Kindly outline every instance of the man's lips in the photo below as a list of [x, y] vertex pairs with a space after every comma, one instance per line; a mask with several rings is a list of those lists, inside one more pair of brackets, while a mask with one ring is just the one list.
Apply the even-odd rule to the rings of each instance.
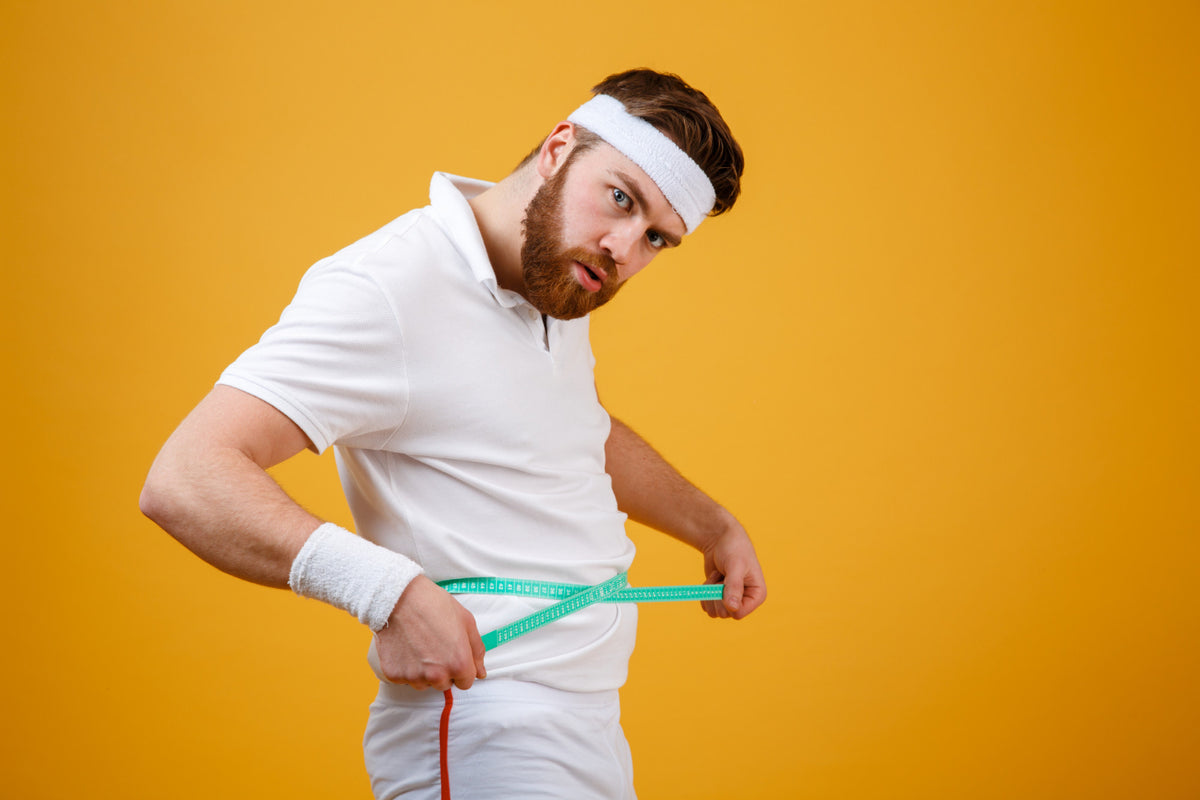
[[602, 287], [604, 282], [608, 276], [607, 272], [601, 267], [588, 265], [576, 260], [573, 265], [576, 277], [581, 286], [590, 292], [598, 292]]

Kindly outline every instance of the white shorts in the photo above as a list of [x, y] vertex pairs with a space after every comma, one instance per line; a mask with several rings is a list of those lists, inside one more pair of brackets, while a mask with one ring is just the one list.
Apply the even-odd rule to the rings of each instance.
[[[619, 721], [619, 692], [578, 693], [566, 692], [527, 682], [497, 679], [477, 681], [469, 691], [453, 689], [451, 703], [437, 690], [416, 691], [409, 687], [384, 683], [371, 707], [364, 740], [364, 759], [377, 800], [400, 798], [407, 800], [496, 800], [513, 799], [635, 800], [631, 754]], [[443, 767], [448, 774], [449, 795], [443, 792]]]

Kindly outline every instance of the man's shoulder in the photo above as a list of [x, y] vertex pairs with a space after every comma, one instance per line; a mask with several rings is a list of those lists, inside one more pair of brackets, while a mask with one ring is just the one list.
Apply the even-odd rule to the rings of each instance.
[[408, 266], [419, 266], [426, 263], [447, 267], [452, 265], [451, 274], [459, 274], [459, 265], [477, 259], [487, 259], [474, 215], [467, 198], [492, 184], [485, 182], [436, 172], [430, 185], [430, 204], [408, 211], [339, 251], [328, 259], [346, 263], [367, 261]]
[[355, 286], [370, 293], [381, 293], [393, 307], [444, 296], [463, 285], [473, 283], [469, 265], [459, 249], [427, 207], [412, 210], [311, 266], [300, 283], [311, 291], [329, 291], [331, 286]]
[[422, 246], [431, 233], [435, 232], [437, 226], [429, 206], [415, 208], [388, 222], [339, 251], [332, 257], [344, 260], [355, 260], [396, 245], [411, 242], [413, 246]]
[[431, 213], [429, 206], [412, 210], [394, 219], [324, 259], [313, 267], [331, 264], [371, 266], [375, 268], [388, 267], [401, 267], [428, 262], [440, 262], [448, 256], [453, 257], [454, 247]]

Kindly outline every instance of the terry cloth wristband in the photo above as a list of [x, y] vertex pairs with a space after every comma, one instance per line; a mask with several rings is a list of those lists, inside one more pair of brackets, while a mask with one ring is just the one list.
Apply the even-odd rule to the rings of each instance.
[[693, 232], [715, 206], [715, 191], [711, 182], [700, 166], [668, 137], [647, 121], [629, 113], [621, 102], [613, 97], [600, 93], [571, 113], [567, 120], [591, 131], [635, 163], [652, 179], [684, 222], [688, 233]]
[[293, 562], [289, 576], [289, 585], [297, 595], [323, 601], [349, 612], [375, 632], [385, 627], [394, 607], [411, 580], [424, 572], [420, 566], [403, 555], [372, 543], [332, 523], [324, 523], [313, 532]]

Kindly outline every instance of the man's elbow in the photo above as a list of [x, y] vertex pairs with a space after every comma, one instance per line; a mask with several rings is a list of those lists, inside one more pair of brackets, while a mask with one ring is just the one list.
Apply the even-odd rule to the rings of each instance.
[[171, 531], [171, 521], [178, 517], [181, 504], [177, 481], [172, 478], [172, 470], [162, 464], [160, 457], [152, 466], [145, 480], [139, 498], [139, 508], [142, 513], [165, 530]]

